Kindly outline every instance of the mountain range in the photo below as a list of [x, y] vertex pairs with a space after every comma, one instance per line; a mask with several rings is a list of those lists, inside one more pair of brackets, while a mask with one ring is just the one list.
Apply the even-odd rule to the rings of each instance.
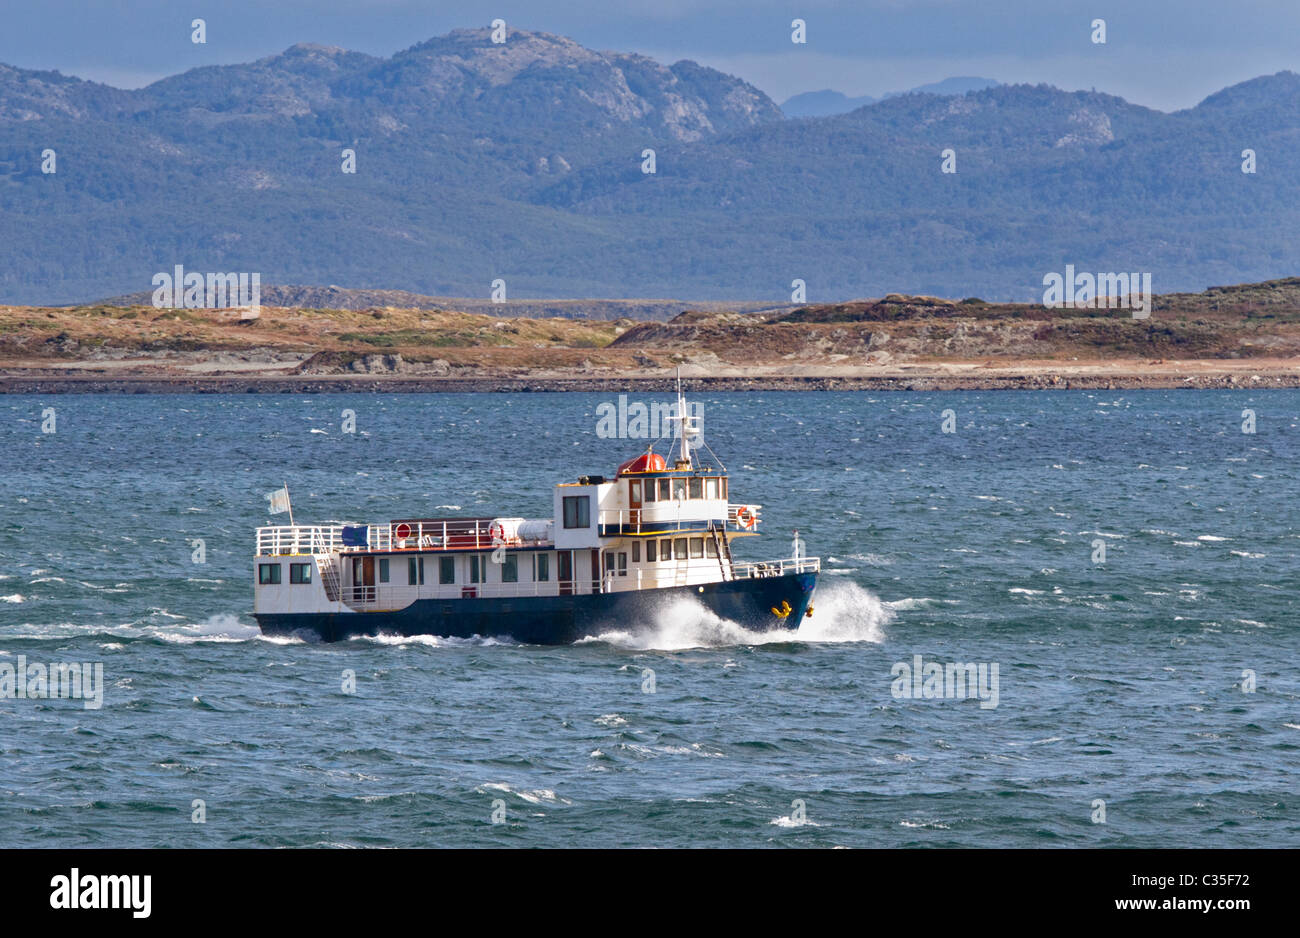
[[[593, 51], [561, 36], [515, 29], [501, 45], [484, 29], [455, 31], [385, 58], [305, 44], [249, 64], [198, 68], [129, 92], [59, 74], [0, 66], [0, 302], [50, 305], [150, 290], [153, 274], [170, 270], [259, 272], [266, 283], [334, 284], [444, 296], [486, 297], [499, 279], [510, 298], [667, 296], [789, 304], [794, 280], [804, 280], [809, 303], [895, 292], [1008, 300], [1039, 300], [1044, 274], [1065, 270], [1151, 271], [1157, 293], [1284, 276], [1300, 269], [1300, 156], [1300, 77], [1287, 71], [1229, 87], [1188, 110], [1165, 114], [1101, 93], [1004, 84], [958, 95], [903, 94], [846, 113], [792, 120], [765, 94], [742, 80], [686, 60], [669, 66], [640, 55]], [[1242, 173], [1244, 149], [1255, 153], [1257, 173]], [[955, 173], [941, 172], [944, 150], [952, 150]], [[354, 152], [356, 173], [343, 172], [345, 149]], [[41, 170], [52, 149], [56, 172]]]

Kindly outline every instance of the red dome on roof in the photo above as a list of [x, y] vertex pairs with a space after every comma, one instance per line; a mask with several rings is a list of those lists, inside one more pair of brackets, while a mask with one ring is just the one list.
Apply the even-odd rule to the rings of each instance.
[[618, 467], [617, 474], [622, 475], [628, 473], [652, 472], [665, 471], [666, 464], [663, 456], [648, 452], [623, 463]]

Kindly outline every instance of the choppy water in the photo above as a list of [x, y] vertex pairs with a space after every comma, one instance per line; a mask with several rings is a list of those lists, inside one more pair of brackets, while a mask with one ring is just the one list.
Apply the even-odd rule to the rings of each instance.
[[[298, 521], [367, 520], [460, 510], [535, 517], [549, 513], [551, 483], [586, 472], [607, 473], [642, 444], [597, 438], [595, 408], [610, 395], [53, 396], [0, 398], [0, 662], [102, 662], [107, 686], [101, 710], [64, 700], [0, 700], [0, 845], [193, 846], [369, 845], [780, 846], [1295, 846], [1299, 830], [1300, 684], [1296, 677], [1297, 458], [1300, 454], [1300, 393], [1152, 392], [718, 394], [703, 397], [707, 441], [733, 472], [733, 499], [762, 503], [766, 535], [736, 552], [752, 560], [787, 556], [793, 527], [826, 563], [814, 615], [794, 637], [753, 634], [682, 604], [658, 622], [571, 647], [543, 648], [497, 642], [377, 639], [329, 646], [260, 638], [250, 615], [252, 529], [266, 521], [264, 493], [288, 481]], [[999, 665], [998, 703], [894, 697], [892, 666], [924, 659]], [[41, 433], [43, 407], [56, 408], [56, 433]], [[342, 410], [356, 411], [357, 434], [340, 433]], [[1256, 412], [1257, 434], [1241, 433], [1243, 408]], [[205, 540], [206, 564], [192, 563], [193, 538]], [[343, 671], [356, 672], [356, 694], [342, 693]], [[206, 824], [192, 823], [195, 799], [205, 802]], [[1244, 670], [1257, 675], [1255, 692], [1242, 691]], [[948, 407], [957, 432], [940, 432]]]

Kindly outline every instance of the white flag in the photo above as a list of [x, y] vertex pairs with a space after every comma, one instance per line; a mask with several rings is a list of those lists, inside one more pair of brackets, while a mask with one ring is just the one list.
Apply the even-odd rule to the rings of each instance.
[[286, 485], [281, 488], [266, 494], [266, 496], [270, 504], [269, 509], [269, 513], [274, 514], [290, 511], [290, 506], [289, 493]]

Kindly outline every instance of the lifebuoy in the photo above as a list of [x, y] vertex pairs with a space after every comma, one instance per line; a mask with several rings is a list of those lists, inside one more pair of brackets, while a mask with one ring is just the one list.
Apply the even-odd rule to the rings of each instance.
[[754, 512], [748, 505], [744, 505], [737, 508], [736, 519], [736, 523], [741, 527], [750, 530], [755, 526], [757, 518]]

